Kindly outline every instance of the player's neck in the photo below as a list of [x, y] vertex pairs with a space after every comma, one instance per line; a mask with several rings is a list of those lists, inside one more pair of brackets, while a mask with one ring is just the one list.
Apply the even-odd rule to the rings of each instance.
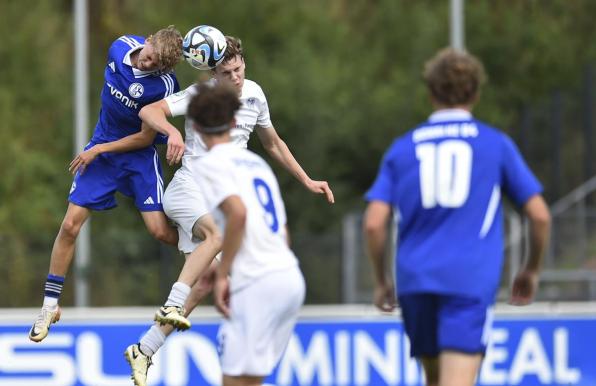
[[231, 142], [231, 137], [230, 132], [229, 130], [225, 132], [220, 134], [218, 134], [202, 135], [203, 138], [202, 138], [208, 150], [211, 150], [214, 146]]
[[130, 58], [131, 66], [138, 69], [138, 58], [141, 50], [136, 50], [130, 54]]
[[446, 105], [438, 103], [433, 103], [433, 104], [434, 111], [445, 110], [457, 110], [455, 109], [464, 110], [470, 112], [471, 112], [473, 108], [473, 104], [466, 104], [450, 105]]

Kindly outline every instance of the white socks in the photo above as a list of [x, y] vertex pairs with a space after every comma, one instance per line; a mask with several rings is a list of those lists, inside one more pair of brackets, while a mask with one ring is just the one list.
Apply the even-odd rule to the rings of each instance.
[[187, 299], [191, 291], [191, 287], [181, 282], [176, 282], [172, 287], [172, 289], [164, 306], [172, 306], [183, 307], [185, 302]]
[[[157, 325], [153, 325], [140, 340], [140, 349], [142, 353], [148, 356], [153, 356], [165, 342], [166, 337], [159, 327]], [[172, 289], [164, 306], [172, 306], [183, 307], [186, 300], [190, 294], [191, 290], [191, 287], [181, 282], [176, 282], [172, 287]]]
[[148, 356], [153, 356], [158, 350], [165, 342], [166, 337], [163, 333], [158, 326], [154, 325], [145, 334], [140, 341], [140, 349], [142, 353]]
[[43, 305], [45, 307], [50, 307], [54, 308], [57, 306], [58, 302], [58, 298], [46, 296], [44, 296]]

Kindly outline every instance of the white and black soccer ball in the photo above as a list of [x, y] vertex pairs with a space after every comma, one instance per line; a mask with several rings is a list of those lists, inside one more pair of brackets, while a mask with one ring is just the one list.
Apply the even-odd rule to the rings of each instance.
[[183, 43], [183, 55], [186, 61], [193, 67], [200, 70], [208, 70], [214, 68], [223, 61], [227, 43], [225, 37], [221, 31], [214, 27], [206, 25], [201, 25], [191, 29], [184, 38]]

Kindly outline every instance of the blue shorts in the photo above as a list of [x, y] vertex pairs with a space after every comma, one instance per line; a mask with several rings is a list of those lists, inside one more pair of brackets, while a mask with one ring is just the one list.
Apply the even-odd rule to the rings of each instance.
[[436, 357], [443, 351], [454, 351], [472, 354], [485, 353], [488, 342], [488, 334], [492, 325], [492, 304], [485, 303], [477, 299], [454, 295], [444, 295], [427, 293], [400, 295], [399, 300], [406, 333], [411, 342], [411, 357]]
[[[136, 207], [141, 211], [163, 211], [162, 202], [164, 187], [161, 167], [156, 149], [152, 147], [137, 151], [125, 153], [104, 153], [97, 157], [85, 170], [83, 174], [77, 173], [73, 181], [68, 200], [72, 203], [93, 210], [106, 210], [117, 206], [115, 195], [117, 191], [134, 199]], [[90, 143], [85, 149], [94, 145]]]

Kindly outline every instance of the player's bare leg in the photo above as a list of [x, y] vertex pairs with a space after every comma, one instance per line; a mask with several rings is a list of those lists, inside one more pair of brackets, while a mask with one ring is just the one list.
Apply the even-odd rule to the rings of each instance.
[[440, 354], [439, 361], [439, 386], [475, 386], [477, 375], [479, 370], [482, 358], [482, 354], [469, 354], [452, 351], [445, 351]]
[[[152, 355], [165, 343], [165, 340], [175, 329], [172, 325], [168, 324], [161, 325], [156, 322], [142, 338], [140, 342], [129, 346], [125, 352], [125, 356], [131, 368], [131, 376], [136, 386], [146, 386], [146, 381], [148, 369], [152, 364], [151, 359]], [[214, 260], [212, 264], [208, 269], [196, 282], [193, 286], [190, 294], [184, 304], [185, 311], [184, 316], [187, 317], [196, 307], [207, 294], [212, 291], [215, 272], [216, 263]]]
[[186, 257], [186, 261], [182, 269], [177, 282], [173, 286], [165, 305], [158, 310], [155, 315], [155, 321], [161, 324], [169, 324], [178, 329], [184, 330], [190, 328], [190, 323], [185, 315], [186, 311], [184, 306], [196, 282], [208, 268], [215, 256], [221, 249], [221, 237], [218, 229], [211, 215], [207, 214], [198, 219], [193, 228], [193, 234], [203, 241]]
[[420, 361], [423, 367], [427, 386], [438, 386], [439, 378], [439, 359], [436, 357], [421, 357]]
[[141, 215], [144, 221], [148, 231], [155, 239], [169, 245], [177, 246], [178, 240], [178, 232], [174, 226], [170, 225], [164, 213], [160, 211], [151, 211], [147, 212], [141, 212]]
[[223, 375], [223, 381], [222, 386], [261, 386], [265, 377], [253, 376], [231, 376]]
[[[195, 250], [186, 256], [186, 261], [178, 280], [173, 287], [167, 301], [180, 302], [171, 306], [167, 304], [156, 312], [156, 322], [142, 338], [140, 343], [129, 346], [125, 352], [125, 356], [132, 370], [131, 376], [136, 386], [145, 386], [148, 369], [151, 364], [151, 357], [165, 342], [166, 337], [171, 334], [175, 328], [182, 329], [190, 327], [190, 323], [187, 318], [200, 302], [212, 289], [216, 263], [214, 257], [221, 249], [221, 240], [217, 227], [210, 216], [203, 216], [198, 220], [193, 229], [195, 235], [203, 240]], [[184, 293], [184, 286], [190, 287], [189, 293]]]
[[88, 218], [91, 212], [86, 208], [70, 203], [54, 243], [52, 250], [48, 278], [45, 285], [45, 294], [43, 306], [29, 333], [29, 339], [35, 342], [40, 342], [48, 335], [51, 324], [57, 322], [60, 318], [60, 308], [58, 304], [58, 300], [61, 293], [65, 277], [73, 258], [76, 240], [82, 226]]

